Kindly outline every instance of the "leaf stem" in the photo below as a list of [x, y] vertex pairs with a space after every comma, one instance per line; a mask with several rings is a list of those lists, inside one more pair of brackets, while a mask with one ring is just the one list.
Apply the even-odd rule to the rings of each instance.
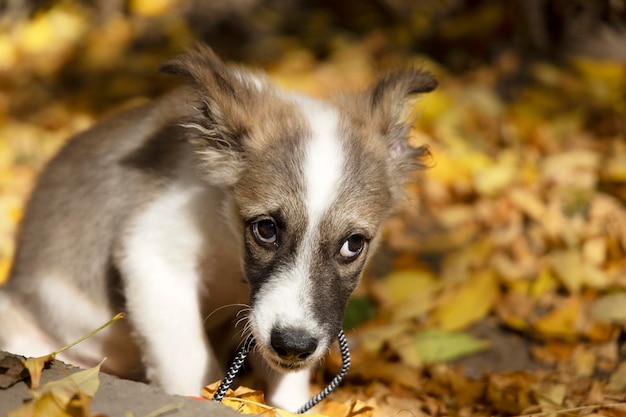
[[122, 312], [115, 315], [114, 317], [104, 324], [93, 330], [88, 333], [80, 338], [69, 344], [53, 352], [52, 352], [50, 356], [55, 357], [59, 354], [92, 336], [96, 333], [102, 330], [110, 325], [116, 321], [125, 317], [125, 313]]

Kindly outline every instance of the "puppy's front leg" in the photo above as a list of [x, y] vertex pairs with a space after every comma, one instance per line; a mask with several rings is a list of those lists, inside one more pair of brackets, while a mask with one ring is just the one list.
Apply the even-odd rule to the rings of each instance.
[[310, 398], [310, 369], [304, 369], [298, 371], [280, 374], [268, 381], [268, 402], [273, 405], [291, 412], [295, 412], [307, 402]]
[[129, 318], [138, 337], [149, 380], [171, 393], [198, 396], [201, 388], [210, 380], [218, 380], [221, 374], [219, 364], [208, 342], [201, 314], [200, 299], [201, 278], [198, 268], [198, 259], [203, 247], [203, 239], [193, 218], [188, 214], [194, 195], [192, 191], [174, 189], [154, 202], [137, 217], [124, 235], [117, 258], [125, 289]]
[[304, 369], [294, 372], [282, 373], [270, 368], [261, 356], [258, 351], [254, 351], [250, 357], [255, 375], [267, 383], [266, 402], [271, 405], [294, 413], [310, 399], [310, 379], [311, 373], [310, 369]]
[[201, 388], [210, 380], [217, 380], [220, 376], [220, 368], [205, 334], [199, 308], [197, 291], [189, 277], [182, 277], [180, 271], [167, 271], [163, 264], [148, 274], [149, 280], [134, 280], [128, 289], [127, 302], [129, 317], [136, 331], [142, 351], [148, 379], [170, 393], [177, 394], [198, 396]]

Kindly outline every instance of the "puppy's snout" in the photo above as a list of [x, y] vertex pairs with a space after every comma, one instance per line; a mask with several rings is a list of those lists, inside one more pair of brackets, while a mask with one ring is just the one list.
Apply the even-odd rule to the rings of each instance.
[[318, 339], [312, 336], [305, 331], [299, 329], [287, 328], [274, 328], [271, 333], [271, 346], [281, 359], [292, 361], [302, 361], [306, 359], [314, 353], [318, 345]]

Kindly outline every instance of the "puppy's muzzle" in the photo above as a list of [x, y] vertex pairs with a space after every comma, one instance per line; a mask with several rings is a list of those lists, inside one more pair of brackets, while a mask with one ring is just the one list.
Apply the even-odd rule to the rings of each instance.
[[280, 359], [290, 365], [294, 365], [307, 359], [316, 351], [319, 341], [318, 339], [312, 336], [307, 332], [301, 329], [291, 328], [274, 328], [271, 333], [271, 347]]

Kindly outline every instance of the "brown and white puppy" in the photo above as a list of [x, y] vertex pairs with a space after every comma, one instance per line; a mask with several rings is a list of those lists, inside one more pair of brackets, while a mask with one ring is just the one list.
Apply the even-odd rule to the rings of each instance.
[[245, 306], [246, 331], [255, 336], [260, 356], [269, 367], [261, 367], [269, 383], [269, 402], [292, 411], [309, 399], [307, 368], [320, 360], [340, 331], [347, 299], [359, 281], [365, 263], [376, 244], [381, 224], [399, 198], [403, 184], [427, 150], [409, 146], [406, 139], [411, 123], [405, 119], [409, 96], [434, 90], [437, 82], [428, 74], [415, 69], [391, 73], [379, 79], [368, 91], [345, 95], [327, 102], [280, 90], [263, 75], [222, 62], [208, 47], [200, 47], [165, 64], [160, 70], [185, 77], [188, 85], [161, 99], [114, 116], [70, 140], [44, 170], [27, 207], [8, 284], [0, 291], [0, 348], [27, 355], [42, 355], [89, 332], [119, 311], [128, 311], [128, 323], [115, 325], [72, 349], [67, 360], [90, 366], [106, 356], [107, 371], [129, 377], [145, 376], [171, 393], [196, 395], [205, 383], [221, 378], [224, 365], [217, 360], [217, 345], [232, 343], [232, 337], [207, 337], [234, 320], [231, 305]]

